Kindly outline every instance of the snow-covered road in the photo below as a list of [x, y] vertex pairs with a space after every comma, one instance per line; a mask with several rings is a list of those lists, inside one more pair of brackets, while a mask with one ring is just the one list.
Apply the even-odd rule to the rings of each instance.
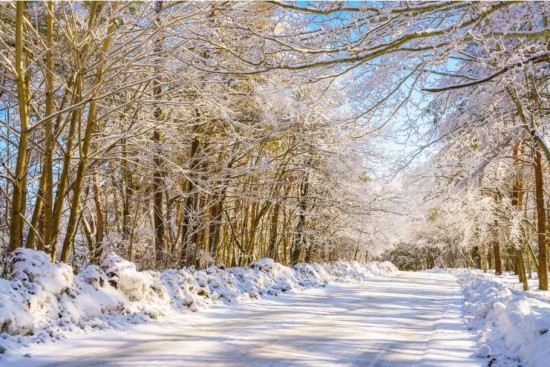
[[108, 331], [77, 335], [66, 341], [29, 347], [30, 358], [2, 361], [8, 366], [259, 366], [437, 366], [454, 367], [480, 366], [483, 361], [474, 357], [476, 337], [466, 331], [460, 315], [462, 296], [452, 274], [402, 272], [391, 276], [375, 277], [360, 284], [335, 284], [325, 287], [233, 306], [215, 306], [208, 310], [128, 328], [124, 331]]

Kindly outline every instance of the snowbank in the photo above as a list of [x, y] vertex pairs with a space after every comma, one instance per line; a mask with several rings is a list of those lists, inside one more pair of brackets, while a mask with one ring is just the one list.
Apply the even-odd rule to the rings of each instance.
[[460, 283], [464, 289], [465, 309], [466, 319], [471, 330], [476, 330], [481, 341], [477, 356], [489, 358], [489, 365], [493, 367], [502, 366], [515, 366], [540, 367], [547, 366], [550, 359], [550, 304], [539, 291], [528, 292], [512, 289], [497, 278], [490, 278], [479, 271], [471, 270], [461, 270], [456, 273]]
[[63, 338], [66, 332], [93, 329], [117, 328], [129, 323], [138, 323], [178, 312], [195, 311], [214, 303], [230, 304], [235, 302], [253, 299], [266, 295], [276, 296], [283, 292], [323, 286], [332, 281], [347, 282], [360, 282], [371, 276], [387, 274], [398, 270], [390, 262], [339, 262], [328, 264], [298, 264], [291, 268], [277, 263], [270, 259], [262, 259], [253, 263], [247, 268], [238, 267], [229, 269], [214, 266], [199, 271], [193, 268], [169, 269], [162, 272], [152, 271], [138, 271], [136, 265], [113, 253], [107, 256], [100, 267], [91, 265], [76, 275], [68, 265], [51, 263], [47, 254], [29, 249], [18, 249], [9, 256], [13, 271], [9, 281], [0, 278], [0, 349], [9, 348], [11, 343], [34, 342]]

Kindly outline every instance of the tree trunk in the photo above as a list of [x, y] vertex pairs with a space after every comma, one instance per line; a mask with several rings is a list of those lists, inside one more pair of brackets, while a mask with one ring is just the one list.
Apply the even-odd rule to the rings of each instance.
[[498, 275], [502, 275], [503, 271], [501, 253], [500, 249], [500, 245], [498, 237], [498, 223], [495, 221], [493, 228], [493, 249], [495, 268], [495, 274]]
[[217, 195], [217, 203], [211, 207], [211, 221], [209, 229], [209, 249], [210, 255], [216, 263], [218, 261], [217, 256], [218, 249], [220, 237], [220, 231], [222, 223], [222, 216], [224, 208], [224, 203], [226, 194], [226, 190], [227, 186], [222, 189], [222, 192]]
[[271, 217], [270, 235], [269, 242], [268, 253], [268, 257], [272, 258], [275, 261], [277, 261], [277, 243], [278, 225], [279, 219], [280, 203], [281, 202], [277, 201], [273, 209], [273, 213]]
[[[52, 225], [53, 203], [53, 155], [56, 143], [54, 136], [53, 124], [52, 118], [48, 118], [45, 122], [46, 148], [45, 146], [44, 168], [42, 173], [45, 183], [43, 188], [44, 200], [44, 226], [43, 243], [49, 245], [53, 236], [52, 230], [54, 229]], [[46, 56], [46, 116], [52, 115], [54, 110], [54, 91], [55, 93], [54, 79], [53, 40], [54, 27], [53, 23], [54, 5], [53, 1], [48, 1], [47, 30], [47, 46], [48, 50]]]
[[[113, 18], [110, 19], [107, 34], [103, 42], [101, 51], [98, 57], [98, 64], [93, 85], [95, 89], [94, 97], [89, 105], [88, 114], [80, 151], [80, 159], [78, 165], [76, 177], [73, 188], [73, 200], [71, 206], [67, 227], [67, 232], [63, 244], [60, 261], [67, 263], [73, 246], [80, 206], [80, 199], [85, 176], [88, 164], [89, 155], [89, 151], [92, 135], [96, 125], [96, 120], [97, 98], [99, 94], [99, 89], [97, 87], [103, 79], [104, 71], [105, 58], [109, 48], [113, 32], [117, 23], [117, 19]], [[97, 6], [93, 1], [92, 9]]]
[[122, 237], [124, 241], [128, 241], [130, 237], [132, 225], [131, 224], [131, 204], [134, 194], [134, 187], [132, 175], [127, 159], [128, 152], [127, 151], [127, 144], [126, 139], [121, 139], [122, 150], [122, 154], [123, 158], [122, 163], [122, 177], [123, 181], [122, 184], [122, 207]]
[[26, 2], [22, 1], [16, 3], [15, 56], [15, 69], [17, 81], [17, 90], [19, 109], [20, 133], [16, 166], [13, 179], [14, 180], [12, 197], [10, 221], [10, 226], [9, 251], [11, 252], [23, 245], [23, 232], [25, 205], [25, 198], [27, 170], [29, 131], [29, 108], [28, 104], [29, 94], [29, 80], [25, 72], [24, 67], [25, 50], [24, 46], [25, 34], [24, 35], [25, 23]]
[[189, 178], [185, 181], [184, 191], [187, 195], [183, 211], [182, 237], [182, 245], [180, 257], [180, 266], [188, 265], [190, 260], [190, 256], [192, 249], [194, 238], [194, 233], [196, 232], [195, 223], [195, 213], [197, 202], [197, 193], [195, 193], [195, 182], [199, 161], [197, 155], [199, 151], [200, 143], [198, 136], [196, 136], [200, 122], [200, 113], [198, 109], [194, 110], [196, 120], [193, 130], [194, 135], [191, 143], [191, 147], [189, 157]]
[[[163, 207], [164, 203], [163, 197], [164, 183], [163, 167], [160, 146], [162, 139], [160, 131], [156, 130], [153, 135], [153, 141], [156, 147], [154, 162], [155, 169], [153, 181], [153, 211], [155, 238], [155, 244], [156, 264], [158, 268], [162, 265], [166, 248], [165, 236], [166, 232], [165, 228], [164, 209]], [[160, 118], [160, 113], [158, 108], [155, 112], [155, 118]]]
[[[76, 130], [81, 118], [82, 110], [79, 108], [73, 111], [72, 111], [64, 157], [62, 171], [58, 183], [52, 218], [52, 233], [50, 242], [44, 245], [49, 246], [49, 250], [52, 262], [56, 262], [57, 249], [57, 245], [59, 234], [63, 210], [63, 206], [69, 181], [69, 175], [72, 157]], [[73, 95], [71, 99], [73, 103], [79, 100], [82, 89], [83, 81], [82, 75], [79, 75], [76, 79]]]
[[520, 282], [523, 284], [523, 288], [525, 291], [529, 290], [528, 280], [527, 278], [524, 260], [523, 257], [523, 252], [521, 249], [517, 249], [516, 252], [516, 258], [518, 262], [519, 278]]
[[102, 208], [100, 197], [100, 192], [99, 179], [97, 174], [95, 174], [93, 180], [92, 188], [93, 190], [95, 210], [96, 212], [96, 222], [95, 245], [94, 252], [92, 255], [92, 259], [98, 261], [101, 257], [103, 251], [104, 227], [105, 220], [103, 206]]
[[548, 262], [547, 255], [546, 232], [546, 214], [544, 198], [544, 190], [543, 173], [542, 156], [538, 145], [534, 145], [535, 153], [534, 161], [535, 185], [535, 189], [537, 213], [537, 230], [538, 234], [539, 256], [538, 260], [539, 266], [538, 270], [539, 276], [539, 290], [548, 290]]
[[300, 209], [298, 221], [296, 228], [291, 250], [291, 265], [293, 265], [299, 261], [302, 255], [304, 249], [306, 245], [305, 230], [306, 214], [307, 204], [306, 200], [309, 193], [309, 178], [307, 173], [305, 173], [301, 183], [300, 188], [299, 209]]
[[[521, 151], [521, 146], [522, 142], [520, 141], [515, 144], [513, 152], [515, 160], [514, 163], [516, 166], [516, 179], [514, 185], [512, 203], [516, 208], [518, 213], [522, 213], [523, 211], [524, 192], [523, 187], [523, 175], [522, 168], [518, 159], [519, 155]], [[521, 243], [516, 245], [515, 255], [516, 261], [516, 270], [518, 274], [519, 279], [523, 284], [524, 290], [528, 290], [528, 285], [523, 256], [524, 251]]]
[[176, 231], [174, 227], [177, 221], [174, 217], [174, 208], [175, 200], [170, 195], [169, 190], [164, 190], [165, 197], [166, 203], [166, 227], [168, 238], [168, 243], [166, 247], [168, 255], [165, 259], [165, 267], [171, 266], [175, 261], [177, 264], [178, 259], [175, 252], [177, 239], [176, 235]]
[[[163, 141], [162, 133], [160, 129], [156, 128], [153, 133], [153, 141], [155, 153], [154, 158], [154, 165], [155, 169], [153, 181], [153, 213], [154, 219], [155, 241], [156, 266], [161, 267], [164, 262], [164, 257], [166, 250], [166, 225], [164, 213], [163, 203], [164, 179], [164, 171], [161, 145]], [[162, 92], [161, 79], [155, 78], [153, 93], [155, 99], [160, 99]], [[160, 24], [160, 15], [162, 11], [162, 2], [158, 0], [155, 4], [156, 22]], [[160, 64], [160, 56], [163, 46], [161, 41], [156, 43], [154, 50], [157, 58], [156, 64]], [[154, 111], [154, 119], [159, 126], [162, 121], [162, 111], [158, 105]], [[158, 66], [154, 70], [159, 73]]]
[[525, 259], [525, 264], [527, 267], [527, 273], [528, 279], [532, 279], [532, 274], [531, 263], [530, 259], [531, 259], [527, 246], [525, 246], [525, 255], [524, 253]]

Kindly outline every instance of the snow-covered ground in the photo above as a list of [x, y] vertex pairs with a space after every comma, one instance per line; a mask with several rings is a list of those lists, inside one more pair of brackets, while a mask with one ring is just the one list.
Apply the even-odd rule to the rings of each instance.
[[326, 286], [330, 282], [361, 282], [373, 276], [392, 273], [398, 270], [390, 263], [339, 262], [330, 264], [298, 264], [292, 268], [264, 259], [251, 264], [249, 268], [233, 268], [213, 267], [203, 270], [189, 268], [165, 270], [161, 273], [154, 271], [138, 271], [135, 265], [114, 254], [108, 255], [100, 266], [90, 266], [75, 275], [70, 267], [64, 264], [53, 264], [45, 253], [26, 249], [19, 249], [11, 254], [10, 260], [13, 271], [9, 281], [0, 279], [0, 350], [0, 362], [6, 361], [12, 355], [26, 354], [24, 346], [72, 338], [78, 333], [112, 329], [122, 330], [133, 324], [138, 324], [162, 317], [173, 317], [218, 304], [230, 304], [258, 299], [265, 295], [276, 296], [286, 292]]
[[0, 365], [11, 366], [173, 365], [274, 366], [304, 365], [456, 367], [477, 366], [500, 367], [546, 367], [550, 358], [550, 296], [545, 292], [536, 291], [536, 280], [531, 283], [533, 291], [524, 292], [513, 275], [496, 276], [475, 270], [436, 270], [429, 272], [400, 272], [390, 263], [341, 262], [330, 264], [299, 264], [291, 268], [266, 259], [253, 263], [247, 268], [170, 269], [162, 272], [137, 270], [135, 265], [111, 253], [100, 266], [90, 266], [76, 275], [68, 265], [51, 263], [45, 253], [20, 248], [10, 256], [13, 271], [10, 280], [0, 280]]
[[[332, 283], [324, 287], [282, 294], [277, 297], [266, 297], [259, 300], [231, 305], [213, 305], [201, 312], [170, 315], [155, 322], [136, 325], [127, 324], [121, 329], [77, 334], [58, 342], [33, 345], [7, 357], [2, 364], [6, 366], [186, 366], [333, 366], [456, 367], [480, 366], [483, 361], [473, 356], [477, 337], [467, 331], [461, 315], [462, 300], [461, 289], [452, 273], [431, 273], [396, 272], [388, 275], [372, 276], [365, 281]], [[30, 358], [22, 358], [20, 353], [30, 353]]]
[[485, 274], [477, 270], [460, 270], [455, 272], [464, 290], [465, 305], [464, 306], [465, 316], [471, 330], [478, 333], [479, 339], [478, 355], [487, 357], [488, 361], [487, 365], [493, 367], [545, 367], [550, 366], [550, 295], [546, 292], [538, 291], [536, 281], [530, 281], [531, 291], [525, 292], [515, 276], [510, 274], [499, 276], [489, 273]]

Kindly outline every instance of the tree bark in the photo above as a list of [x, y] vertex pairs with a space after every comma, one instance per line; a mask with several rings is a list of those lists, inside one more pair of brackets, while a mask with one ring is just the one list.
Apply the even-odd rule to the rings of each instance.
[[227, 186], [224, 186], [221, 192], [217, 196], [217, 203], [211, 207], [211, 222], [209, 228], [209, 249], [210, 255], [216, 263], [218, 261], [217, 256], [220, 238], [220, 231], [222, 223], [222, 216], [224, 208], [224, 204], [226, 193]]
[[291, 266], [300, 261], [300, 260], [306, 245], [305, 231], [306, 219], [307, 201], [307, 197], [309, 193], [309, 177], [306, 171], [300, 185], [299, 208], [298, 224], [297, 224], [292, 244], [291, 253]]
[[[35, 248], [35, 240], [38, 232], [34, 229], [40, 228], [40, 232], [42, 236], [39, 240], [37, 248], [40, 250], [45, 250], [45, 244], [49, 244], [51, 240], [52, 230], [53, 192], [53, 154], [54, 146], [52, 117], [51, 117], [44, 122], [45, 132], [45, 139], [44, 158], [42, 164], [42, 171], [39, 181], [39, 188], [35, 202], [34, 210], [30, 225], [31, 229], [27, 238], [27, 247], [31, 248]], [[54, 105], [54, 84], [53, 73], [54, 69], [53, 52], [53, 20], [54, 6], [53, 1], [48, 1], [47, 5], [46, 24], [46, 68], [44, 71], [45, 76], [46, 100], [45, 99], [46, 110], [45, 115], [49, 117], [53, 113]]]
[[[512, 204], [516, 206], [517, 213], [522, 213], [523, 211], [524, 192], [523, 187], [523, 173], [518, 158], [521, 150], [522, 142], [518, 141], [514, 147], [513, 153], [515, 159], [514, 163], [516, 167], [516, 179], [514, 185]], [[528, 284], [523, 256], [523, 250], [521, 242], [519, 245], [518, 243], [515, 250], [516, 266], [516, 270], [520, 281], [523, 284], [524, 290], [528, 290]]]
[[190, 258], [190, 252], [194, 242], [193, 236], [196, 231], [195, 224], [195, 212], [197, 201], [197, 193], [194, 192], [195, 188], [196, 172], [200, 163], [197, 157], [199, 151], [200, 143], [199, 137], [197, 136], [200, 124], [200, 112], [196, 107], [194, 111], [195, 117], [195, 124], [192, 130], [194, 135], [191, 142], [191, 147], [189, 155], [189, 177], [185, 182], [184, 191], [188, 196], [186, 197], [183, 212], [182, 237], [182, 245], [180, 257], [180, 267], [189, 264]]
[[500, 245], [498, 237], [498, 224], [495, 220], [493, 231], [493, 249], [495, 268], [495, 274], [498, 275], [503, 275], [502, 261], [500, 247]]
[[271, 218], [270, 236], [269, 240], [268, 255], [271, 258], [275, 261], [277, 261], [278, 254], [277, 245], [278, 225], [279, 219], [280, 203], [281, 202], [277, 201], [274, 206], [273, 211]]
[[104, 229], [104, 225], [105, 221], [103, 208], [101, 204], [100, 195], [101, 190], [99, 184], [99, 179], [97, 174], [95, 174], [93, 180], [92, 188], [93, 190], [95, 210], [96, 212], [96, 223], [95, 244], [93, 253], [91, 258], [98, 262], [103, 252], [103, 242], [105, 230]]
[[537, 208], [537, 228], [539, 251], [539, 256], [538, 260], [539, 266], [538, 270], [539, 276], [539, 289], [547, 291], [548, 289], [548, 267], [547, 250], [546, 227], [546, 214], [544, 198], [544, 189], [543, 172], [542, 155], [538, 145], [534, 145], [535, 153], [534, 161], [536, 208]]
[[[53, 210], [53, 155], [55, 147], [53, 124], [52, 118], [48, 118], [45, 122], [46, 147], [45, 148], [44, 167], [42, 175], [44, 175], [44, 206], [43, 210], [44, 214], [44, 225], [43, 244], [50, 245], [53, 234], [52, 218]], [[46, 73], [46, 116], [52, 115], [54, 110], [54, 94], [55, 90], [54, 81], [54, 76], [53, 43], [53, 37], [54, 27], [53, 23], [54, 5], [53, 1], [49, 1], [47, 7], [48, 7], [47, 22], [47, 43], [46, 64], [47, 68]]]
[[[49, 243], [44, 244], [49, 246], [49, 250], [52, 262], [55, 262], [57, 258], [57, 245], [59, 234], [63, 210], [63, 206], [67, 189], [69, 182], [69, 175], [74, 146], [73, 142], [76, 131], [81, 118], [82, 110], [79, 108], [72, 111], [66, 147], [63, 162], [63, 168], [59, 179], [53, 211], [52, 220], [51, 238]], [[80, 99], [83, 83], [83, 77], [80, 73], [76, 78], [74, 89], [74, 93], [71, 99], [74, 103]]]
[[[163, 141], [162, 133], [160, 129], [156, 128], [153, 133], [153, 142], [155, 151], [154, 160], [153, 158], [155, 168], [153, 182], [153, 212], [154, 220], [156, 265], [159, 267], [163, 266], [166, 249], [166, 224], [163, 205], [164, 205], [163, 195], [164, 189], [164, 171], [161, 145]], [[154, 81], [155, 85], [153, 91], [154, 99], [160, 99], [162, 94], [162, 87], [160, 77], [157, 77]], [[156, 64], [160, 64], [160, 55], [163, 47], [162, 42], [158, 41], [154, 48], [155, 54], [157, 58]], [[163, 6], [161, 1], [155, 2], [156, 22], [160, 23], [160, 16]], [[159, 126], [162, 121], [162, 110], [158, 105], [154, 111], [154, 118]], [[155, 70], [157, 74], [160, 74], [159, 66], [156, 66]]]
[[[156, 130], [153, 135], [153, 141], [156, 146], [154, 162], [155, 169], [153, 181], [153, 203], [154, 207], [153, 212], [154, 217], [155, 243], [156, 264], [160, 267], [163, 263], [164, 256], [166, 248], [166, 241], [165, 237], [166, 231], [165, 227], [164, 208], [163, 209], [164, 202], [163, 198], [164, 182], [161, 152], [159, 146], [162, 140], [160, 131]], [[155, 118], [160, 118], [156, 111], [155, 113]]]
[[[109, 49], [111, 40], [116, 24], [116, 20], [113, 16], [109, 22], [107, 33], [103, 41], [102, 47], [98, 57], [98, 64], [93, 85], [95, 89], [94, 96], [89, 105], [88, 114], [80, 151], [80, 157], [73, 189], [73, 200], [71, 206], [70, 213], [67, 225], [67, 233], [64, 240], [60, 260], [67, 263], [73, 246], [79, 212], [81, 195], [84, 179], [88, 165], [89, 155], [89, 149], [93, 132], [95, 130], [96, 122], [97, 97], [100, 89], [96, 87], [102, 82], [104, 71], [105, 57]], [[92, 10], [96, 3], [92, 2]]]
[[25, 22], [26, 2], [22, 1], [16, 3], [15, 55], [15, 68], [17, 83], [17, 90], [19, 109], [20, 132], [16, 165], [13, 180], [14, 180], [12, 197], [10, 221], [10, 226], [9, 251], [11, 252], [23, 245], [23, 228], [24, 222], [26, 182], [27, 174], [28, 148], [29, 134], [29, 108], [28, 104], [29, 94], [29, 80], [24, 70], [25, 48], [24, 42], [25, 40]]

